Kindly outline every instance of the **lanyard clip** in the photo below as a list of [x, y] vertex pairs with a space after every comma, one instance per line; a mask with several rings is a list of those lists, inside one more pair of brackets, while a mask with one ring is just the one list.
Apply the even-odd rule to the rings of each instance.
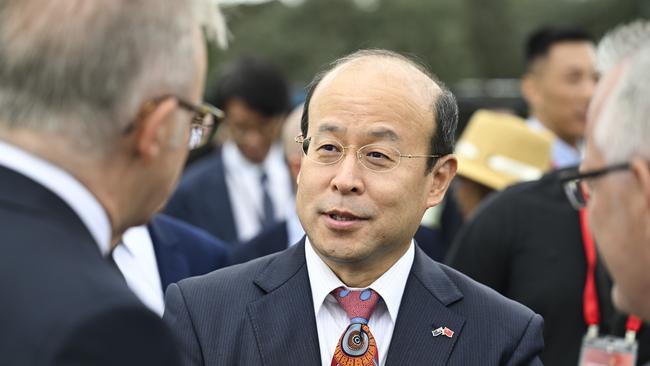
[[586, 338], [594, 338], [598, 337], [599, 330], [599, 326], [596, 324], [591, 324], [593, 325], [589, 325], [586, 336]]
[[634, 343], [636, 339], [636, 334], [638, 333], [634, 330], [627, 330], [625, 334], [625, 341], [629, 343]]

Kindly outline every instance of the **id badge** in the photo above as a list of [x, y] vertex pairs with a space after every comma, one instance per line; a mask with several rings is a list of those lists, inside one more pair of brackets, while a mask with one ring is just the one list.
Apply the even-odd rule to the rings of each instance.
[[609, 336], [591, 337], [586, 336], [583, 340], [582, 345], [579, 366], [634, 366], [636, 363], [638, 344], [636, 341], [630, 341], [623, 338]]

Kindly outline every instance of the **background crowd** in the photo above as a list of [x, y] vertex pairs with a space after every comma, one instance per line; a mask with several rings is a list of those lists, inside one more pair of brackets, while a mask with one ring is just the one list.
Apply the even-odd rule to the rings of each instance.
[[[0, 84], [0, 245], [6, 252], [0, 263], [0, 355], [0, 365], [91, 364], [277, 364], [303, 357], [307, 363], [328, 364], [333, 355], [324, 351], [324, 339], [338, 339], [348, 319], [336, 283], [352, 290], [371, 288], [379, 298], [376, 312], [365, 317], [380, 346], [389, 343], [392, 354], [378, 346], [373, 357], [380, 365], [432, 361], [395, 354], [409, 352], [406, 314], [396, 321], [388, 281], [403, 283], [396, 303], [402, 314], [433, 311], [415, 306], [413, 280], [395, 274], [408, 258], [405, 274], [450, 278], [454, 284], [420, 281], [446, 306], [456, 306], [456, 291], [467, 297], [455, 311], [463, 315], [484, 312], [475, 323], [450, 317], [440, 328], [456, 325], [458, 343], [433, 360], [442, 364], [480, 364], [480, 352], [488, 364], [576, 365], [584, 354], [586, 339], [600, 335], [638, 343], [636, 364], [650, 363], [650, 297], [650, 279], [645, 270], [650, 264], [650, 186], [647, 107], [650, 51], [650, 21], [636, 19], [650, 12], [645, 2], [617, 2], [607, 17], [594, 5], [591, 20], [576, 17], [577, 5], [569, 5], [562, 21], [538, 21], [539, 27], [504, 21], [504, 38], [481, 27], [474, 0], [462, 2], [474, 27], [460, 29], [452, 24], [449, 36], [417, 30], [403, 42], [394, 37], [380, 38], [398, 19], [379, 16], [386, 8], [403, 7], [383, 1], [336, 1], [328, 6], [314, 0], [225, 8], [226, 19], [232, 19], [229, 51], [223, 49], [228, 36], [221, 11], [209, 0], [187, 0], [160, 10], [153, 0], [91, 4], [70, 0], [58, 7], [38, 0], [0, 2]], [[403, 233], [409, 244], [384, 269], [359, 261], [355, 272], [335, 245], [342, 236], [325, 234], [308, 210], [315, 206], [331, 218], [328, 228], [350, 221], [371, 221], [372, 209], [355, 202], [357, 212], [322, 208], [336, 200], [319, 196], [317, 179], [327, 180], [328, 165], [340, 163], [329, 184], [341, 198], [372, 193], [373, 184], [362, 182], [349, 160], [368, 170], [385, 170], [375, 204], [395, 214], [369, 236], [380, 243]], [[421, 108], [431, 114], [432, 104], [436, 128], [429, 153], [381, 149], [396, 164], [370, 166], [376, 144], [345, 143], [373, 112], [388, 122]], [[342, 18], [324, 26], [334, 7], [354, 6], [347, 16], [375, 19], [379, 31], [364, 44]], [[259, 329], [271, 326], [263, 319], [287, 316], [316, 323], [314, 331], [290, 333], [301, 326], [284, 320], [273, 340], [260, 341]], [[285, 32], [301, 33], [302, 13], [311, 14], [319, 34], [310, 33], [311, 25], [295, 41], [310, 37], [309, 53], [296, 55]], [[476, 86], [477, 75], [486, 79], [517, 76], [515, 93], [495, 94]], [[270, 296], [282, 293], [286, 301], [318, 296], [317, 281], [332, 285], [310, 314]], [[437, 29], [450, 24], [461, 10], [451, 3], [426, 10], [447, 18]], [[498, 0], [486, 12], [504, 19], [522, 6]], [[416, 162], [426, 166], [424, 177], [409, 178], [396, 171]], [[245, 35], [247, 22], [284, 11], [283, 15]], [[298, 352], [279, 343], [299, 342], [303, 335], [321, 349], [310, 354], [309, 344]], [[415, 55], [427, 68], [397, 53], [378, 50], [348, 54], [369, 45]], [[491, 326], [504, 339], [480, 344]], [[344, 127], [317, 117], [326, 112], [347, 122]], [[385, 260], [389, 249], [377, 247], [368, 256]], [[486, 57], [483, 63], [457, 56], [463, 52]], [[428, 134], [422, 125], [414, 125], [408, 133]], [[434, 102], [420, 104], [419, 96], [432, 94]], [[366, 282], [358, 276], [375, 271], [381, 272]], [[340, 152], [329, 162], [321, 152]], [[331, 66], [313, 65], [324, 56]], [[342, 323], [341, 327], [323, 330], [326, 324]], [[474, 46], [455, 50], [465, 40]]]

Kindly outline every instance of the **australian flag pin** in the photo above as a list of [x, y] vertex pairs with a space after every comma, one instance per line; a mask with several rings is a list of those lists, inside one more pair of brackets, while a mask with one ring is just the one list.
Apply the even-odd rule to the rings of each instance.
[[439, 327], [439, 328], [432, 330], [432, 335], [435, 337], [442, 335], [447, 336], [445, 337], [451, 338], [453, 337], [454, 331], [446, 327]]

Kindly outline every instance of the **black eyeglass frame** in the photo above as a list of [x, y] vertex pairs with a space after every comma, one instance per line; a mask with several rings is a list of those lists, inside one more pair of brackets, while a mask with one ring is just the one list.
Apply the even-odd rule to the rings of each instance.
[[[567, 171], [562, 173], [558, 178], [564, 189], [566, 195], [573, 207], [578, 210], [586, 206], [586, 199], [584, 199], [584, 194], [581, 183], [587, 180], [601, 177], [611, 172], [627, 170], [631, 168], [631, 164], [627, 162], [623, 163], [613, 164], [602, 168], [584, 172], [574, 171]], [[576, 197], [577, 193], [583, 196], [582, 198]]]
[[[156, 105], [167, 99], [172, 98], [177, 102], [179, 107], [193, 113], [190, 123], [190, 127], [198, 126], [212, 130], [225, 116], [225, 112], [218, 108], [208, 103], [195, 104], [172, 94], [167, 94], [153, 99], [145, 103], [143, 107], [135, 121], [130, 123], [123, 129], [122, 133], [126, 135], [134, 130], [136, 123], [145, 115], [151, 112]], [[204, 125], [203, 121], [206, 115], [212, 115], [214, 123], [208, 126]], [[200, 145], [189, 148], [192, 149], [202, 146]], [[206, 135], [209, 136], [211, 131], [207, 131]]]

